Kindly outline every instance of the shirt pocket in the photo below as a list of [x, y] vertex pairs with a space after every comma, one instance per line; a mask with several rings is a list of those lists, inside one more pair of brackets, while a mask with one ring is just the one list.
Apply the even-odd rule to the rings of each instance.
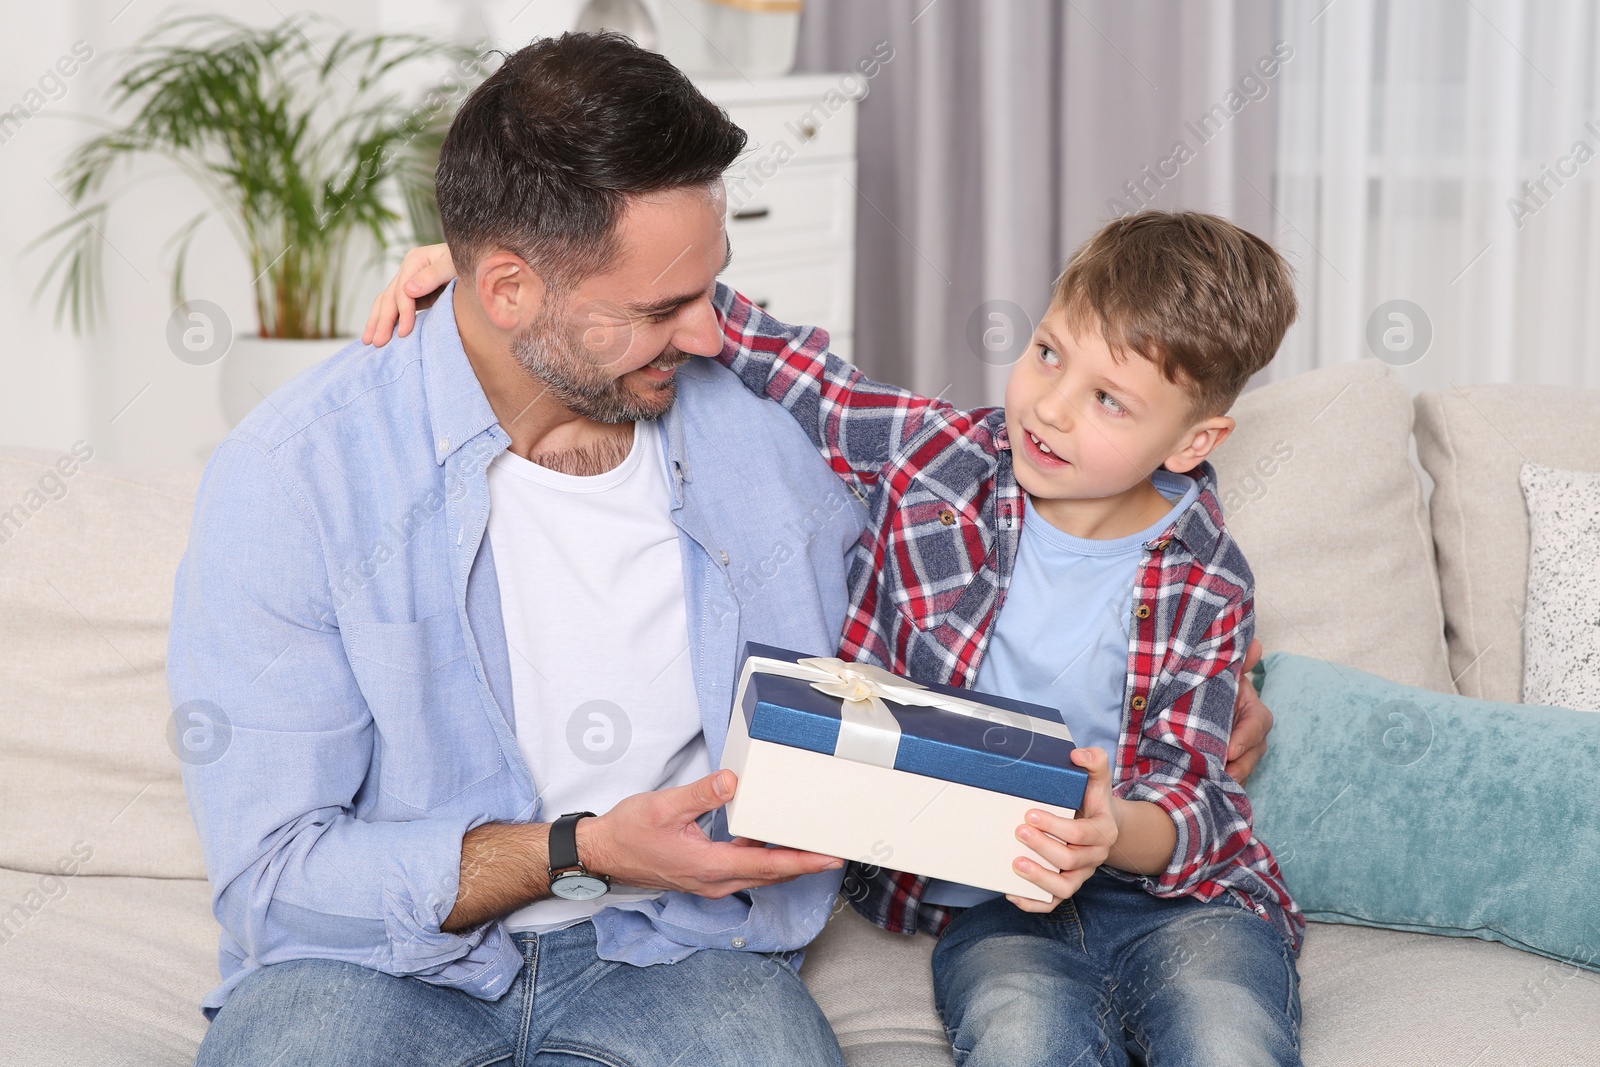
[[969, 593], [982, 593], [972, 585], [987, 561], [991, 537], [961, 506], [947, 501], [943, 495], [914, 481], [890, 511], [883, 572], [889, 586], [885, 591], [897, 610], [920, 631], [935, 630]]
[[422, 811], [435, 808], [495, 773], [503, 764], [499, 741], [487, 717], [470, 664], [463, 630], [454, 614], [436, 615], [412, 622], [359, 622], [350, 627], [348, 640], [352, 667], [375, 723], [374, 769], [382, 793]]

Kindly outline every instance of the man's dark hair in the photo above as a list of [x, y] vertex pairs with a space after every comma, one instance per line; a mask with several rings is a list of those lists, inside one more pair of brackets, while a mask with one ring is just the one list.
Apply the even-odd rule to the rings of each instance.
[[720, 177], [743, 150], [747, 135], [665, 58], [616, 33], [566, 33], [560, 37], [539, 40], [515, 52], [463, 102], [444, 140], [436, 173], [436, 195], [443, 231], [458, 272], [466, 275], [484, 255], [502, 249], [517, 253], [557, 291], [608, 267], [616, 254], [614, 228], [627, 196], [710, 182]]

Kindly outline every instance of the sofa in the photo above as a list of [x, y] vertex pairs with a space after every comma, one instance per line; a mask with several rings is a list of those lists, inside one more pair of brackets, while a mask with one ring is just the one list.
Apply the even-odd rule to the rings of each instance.
[[[170, 1065], [190, 1063], [207, 1024], [195, 1005], [216, 979], [216, 937], [200, 855], [183, 795], [163, 675], [173, 570], [183, 549], [199, 473], [117, 470], [84, 441], [72, 452], [0, 449], [0, 732], [0, 1063]], [[1520, 614], [1529, 536], [1516, 475], [1524, 458], [1555, 467], [1600, 470], [1600, 393], [1496, 384], [1412, 396], [1392, 369], [1372, 360], [1317, 370], [1247, 392], [1234, 410], [1240, 428], [1216, 455], [1225, 512], [1258, 577], [1258, 633], [1266, 646], [1338, 662], [1405, 684], [1505, 701], [1518, 700], [1521, 670]], [[1301, 961], [1304, 1059], [1313, 1067], [1376, 1064], [1500, 1065], [1600, 1063], [1600, 975], [1483, 940], [1312, 922]], [[808, 953], [801, 974], [835, 1027], [851, 1067], [948, 1067], [953, 1061], [934, 1010], [927, 972], [932, 938], [880, 932], [842, 904]]]

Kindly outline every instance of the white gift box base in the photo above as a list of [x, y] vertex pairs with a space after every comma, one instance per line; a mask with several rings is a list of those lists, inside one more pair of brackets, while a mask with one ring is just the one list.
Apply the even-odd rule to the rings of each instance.
[[730, 832], [734, 835], [965, 884], [1038, 901], [1049, 901], [1050, 895], [1012, 870], [1013, 859], [1023, 855], [1049, 868], [1056, 868], [1014, 837], [1028, 810], [1035, 808], [1070, 818], [1076, 810], [750, 738], [742, 709], [735, 704], [721, 765], [739, 775], [735, 797], [726, 806]]

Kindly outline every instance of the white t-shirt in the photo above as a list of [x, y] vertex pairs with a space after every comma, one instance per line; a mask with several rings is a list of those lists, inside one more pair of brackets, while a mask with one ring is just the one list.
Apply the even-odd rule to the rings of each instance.
[[[518, 744], [542, 798], [541, 818], [548, 822], [571, 810], [604, 813], [628, 795], [685, 784], [711, 772], [689, 656], [681, 556], [658, 429], [653, 423], [639, 423], [627, 458], [613, 470], [587, 478], [558, 473], [505, 451], [490, 465], [488, 535], [492, 543], [507, 641]], [[614, 885], [607, 897], [585, 902], [549, 898], [519, 910], [506, 919], [510, 929], [548, 931], [581, 922], [611, 902], [654, 897], [660, 893]]]

